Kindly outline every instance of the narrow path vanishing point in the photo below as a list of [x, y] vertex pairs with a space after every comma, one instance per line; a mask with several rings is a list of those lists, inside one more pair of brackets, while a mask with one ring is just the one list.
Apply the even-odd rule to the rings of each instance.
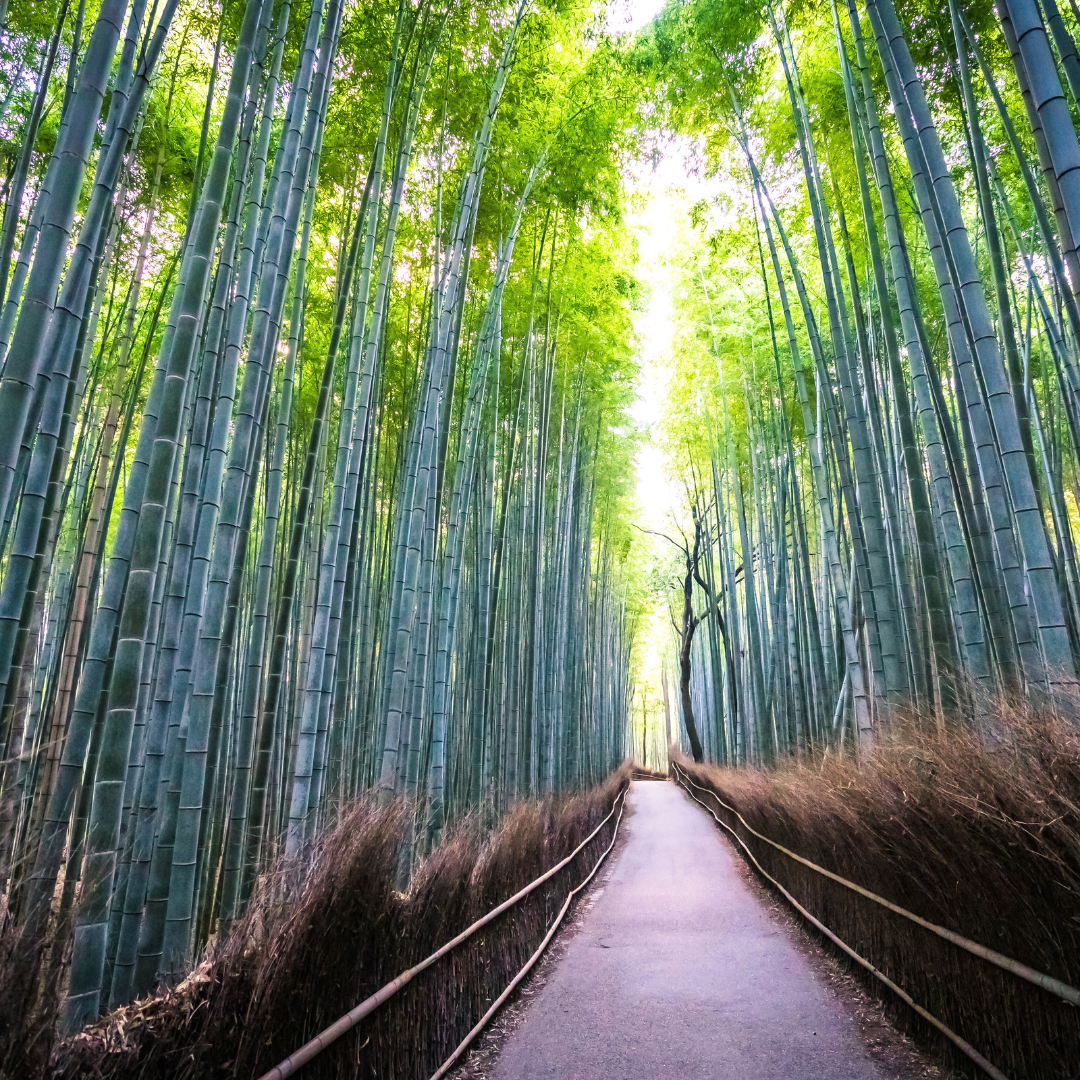
[[495, 1080], [649, 1080], [661, 1076], [690, 1080], [881, 1080], [884, 1076], [865, 1051], [854, 1023], [818, 979], [809, 962], [747, 887], [710, 819], [672, 783], [636, 783], [633, 788], [628, 840], [608, 881], [559, 964], [502, 1051], [494, 1074]]

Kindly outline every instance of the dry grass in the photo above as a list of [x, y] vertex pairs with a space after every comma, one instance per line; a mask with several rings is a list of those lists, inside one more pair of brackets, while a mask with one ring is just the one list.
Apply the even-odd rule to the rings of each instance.
[[[698, 783], [713, 789], [757, 830], [803, 856], [928, 919], [1074, 986], [1080, 986], [1080, 731], [1060, 722], [998, 717], [1001, 739], [991, 746], [953, 732], [946, 740], [900, 724], [890, 740], [858, 763], [833, 756], [765, 771], [717, 769], [679, 760]], [[1013, 1080], [1058, 1080], [1080, 1077], [1080, 1014], [1058, 998], [967, 953], [905, 919], [806, 868], [753, 837], [729, 814], [724, 815], [768, 871], [833, 931], [972, 1044]], [[941, 1049], [961, 1068], [971, 1064], [868, 974], [867, 978], [903, 1025], [925, 1044]]]
[[[564, 857], [602, 820], [629, 774], [624, 767], [593, 791], [578, 796], [519, 805], [486, 837], [472, 820], [458, 823], [418, 869], [406, 895], [395, 890], [399, 854], [408, 819], [405, 808], [361, 801], [323, 841], [299, 890], [281, 873], [247, 916], [186, 981], [170, 992], [132, 1004], [58, 1046], [46, 1075], [52, 1080], [133, 1080], [140, 1077], [200, 1078], [257, 1077], [361, 1001]], [[613, 821], [572, 865], [424, 973], [320, 1056], [316, 1074], [323, 1079], [365, 1076], [426, 1077], [442, 1062], [535, 948], [570, 887], [582, 880], [610, 835]]]
[[5, 907], [0, 912], [0, 1075], [18, 1077], [33, 1074], [47, 1052], [48, 1035], [55, 1011], [55, 995], [39, 985], [38, 975], [45, 943], [24, 933]]

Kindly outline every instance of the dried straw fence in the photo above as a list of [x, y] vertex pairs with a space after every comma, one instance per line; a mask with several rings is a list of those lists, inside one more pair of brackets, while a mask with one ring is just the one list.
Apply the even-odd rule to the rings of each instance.
[[[373, 993], [571, 853], [606, 816], [629, 777], [624, 768], [587, 794], [517, 807], [485, 842], [476, 828], [459, 827], [421, 864], [407, 895], [395, 890], [399, 854], [408, 819], [402, 807], [358, 806], [325, 841], [300, 899], [275, 916], [264, 903], [193, 976], [168, 994], [121, 1009], [59, 1047], [46, 1074], [52, 1080], [134, 1080], [168, 1075], [173, 1080], [258, 1077]], [[325, 1050], [309, 1069], [322, 1080], [364, 1077], [427, 1078], [445, 1060], [535, 950], [570, 889], [582, 881], [610, 840], [616, 822], [613, 817], [579, 856], [562, 871], [424, 972]]]

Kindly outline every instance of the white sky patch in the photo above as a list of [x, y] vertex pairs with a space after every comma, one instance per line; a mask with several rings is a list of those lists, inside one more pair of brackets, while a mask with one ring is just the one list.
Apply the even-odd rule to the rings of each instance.
[[625, 175], [633, 206], [627, 220], [638, 240], [640, 261], [637, 271], [649, 290], [648, 306], [635, 317], [635, 327], [641, 339], [641, 373], [637, 389], [638, 396], [630, 415], [648, 431], [649, 439], [638, 453], [638, 495], [644, 528], [667, 531], [670, 527], [670, 513], [683, 503], [681, 488], [669, 472], [655, 429], [663, 414], [671, 375], [670, 366], [674, 316], [671, 257], [691, 205], [707, 196], [706, 182], [692, 169], [693, 146], [687, 139], [677, 138], [662, 144], [659, 160], [638, 162]]
[[[682, 516], [684, 493], [659, 443], [659, 425], [665, 410], [671, 378], [671, 355], [674, 332], [673, 257], [684, 236], [690, 207], [710, 196], [710, 186], [695, 166], [696, 151], [690, 140], [678, 137], [659, 143], [657, 159], [639, 161], [625, 171], [624, 180], [631, 197], [628, 223], [639, 243], [638, 276], [648, 288], [648, 306], [635, 316], [635, 328], [640, 338], [640, 374], [631, 414], [648, 435], [636, 457], [639, 524], [643, 529], [675, 534], [672, 514]], [[670, 647], [671, 631], [666, 598], [660, 598], [639, 641], [638, 684], [633, 703], [634, 748], [640, 758], [643, 719], [646, 725], [651, 765], [664, 767], [666, 741], [661, 680], [661, 659]], [[668, 542], [659, 538], [650, 538], [658, 550]], [[651, 7], [649, 0], [635, 0], [642, 10]], [[678, 722], [672, 701], [673, 721]]]
[[636, 32], [658, 15], [665, 5], [663, 0], [615, 0], [608, 9], [607, 26], [608, 32], [615, 34]]

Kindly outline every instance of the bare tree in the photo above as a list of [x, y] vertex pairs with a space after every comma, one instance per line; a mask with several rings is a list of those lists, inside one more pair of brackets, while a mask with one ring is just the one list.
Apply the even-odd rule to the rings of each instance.
[[[712, 542], [707, 525], [707, 511], [700, 510], [695, 503], [692, 508], [694, 532], [692, 545], [684, 534], [680, 543], [663, 533], [652, 533], [668, 541], [682, 553], [685, 565], [685, 572], [682, 577], [683, 608], [680, 622], [670, 620], [679, 638], [679, 691], [682, 714], [694, 761], [703, 762], [704, 752], [695, 719], [690, 688], [692, 665], [691, 653], [694, 635], [699, 626], [711, 615], [715, 615], [723, 640], [729, 680], [733, 695], [737, 693], [733, 656], [729, 644], [726, 625], [720, 610], [718, 599], [701, 573], [700, 564], [703, 548]], [[695, 582], [705, 594], [709, 604], [699, 614], [694, 614], [694, 588]], [[733, 700], [733, 706], [737, 715], [737, 700]], [[742, 572], [740, 566], [735, 574]]]

